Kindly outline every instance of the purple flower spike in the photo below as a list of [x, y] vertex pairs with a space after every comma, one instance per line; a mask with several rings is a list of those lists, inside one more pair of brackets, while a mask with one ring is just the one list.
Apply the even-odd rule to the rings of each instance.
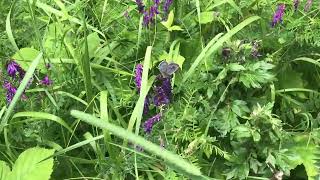
[[[143, 70], [143, 66], [141, 64], [137, 64], [136, 66], [135, 75], [135, 81], [138, 92], [140, 93], [141, 87], [142, 76]], [[144, 114], [147, 114], [149, 111], [149, 107], [150, 103], [149, 101], [149, 97], [147, 96], [144, 103], [144, 111], [143, 109]]]
[[7, 90], [6, 94], [6, 98], [8, 103], [11, 103], [12, 100], [15, 94], [16, 94], [17, 88], [16, 88], [9, 82], [5, 80], [3, 86], [3, 88]]
[[160, 0], [154, 0], [154, 4], [151, 6], [149, 10], [146, 10], [142, 13], [144, 14], [143, 18], [143, 22], [144, 26], [148, 27], [150, 25], [155, 22], [157, 14], [160, 14], [159, 9], [160, 4]]
[[157, 78], [160, 83], [157, 87], [156, 85], [155, 91], [156, 93], [154, 99], [154, 104], [157, 106], [166, 105], [170, 103], [170, 100], [172, 96], [171, 78], [170, 77], [166, 78], [165, 78], [160, 75]]
[[135, 80], [136, 86], [138, 90], [139, 94], [140, 93], [141, 85], [142, 78], [143, 66], [141, 64], [137, 64], [135, 70]]
[[151, 20], [149, 13], [145, 11], [144, 13], [143, 20], [143, 25], [147, 27], [149, 24]]
[[48, 86], [52, 84], [53, 83], [52, 80], [49, 79], [48, 75], [46, 75], [42, 81], [41, 79], [41, 84], [44, 85]]
[[313, 1], [311, 0], [307, 0], [306, 5], [305, 3], [304, 11], [307, 12], [309, 11], [312, 5]]
[[173, 0], [165, 0], [165, 2], [163, 8], [163, 9], [165, 16], [164, 20], [168, 19], [167, 18], [167, 17], [169, 10], [170, 7], [173, 2]]
[[145, 120], [144, 127], [144, 131], [148, 134], [150, 134], [154, 125], [155, 125], [155, 123], [160, 121], [161, 119], [161, 114], [159, 114], [161, 113], [157, 114], [154, 116], [150, 118], [146, 121]]
[[293, 0], [294, 11], [297, 11], [300, 1], [301, 0]]
[[147, 96], [144, 102], [144, 108], [143, 112], [144, 114], [148, 114], [149, 110], [150, 101], [148, 96]]
[[14, 61], [13, 60], [9, 62], [7, 66], [7, 72], [10, 77], [15, 78], [18, 73], [21, 80], [24, 77], [25, 71], [21, 68], [19, 64], [18, 64]]
[[144, 12], [144, 8], [145, 6], [143, 4], [142, 0], [136, 0], [136, 5], [137, 3], [139, 13], [143, 13]]
[[278, 8], [273, 17], [272, 26], [273, 27], [280, 22], [282, 22], [282, 19], [284, 14], [285, 8], [285, 4], [282, 4], [278, 5]]

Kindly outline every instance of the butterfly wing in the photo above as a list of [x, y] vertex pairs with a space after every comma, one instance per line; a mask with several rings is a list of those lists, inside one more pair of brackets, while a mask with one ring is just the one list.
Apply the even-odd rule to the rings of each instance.
[[159, 65], [159, 69], [162, 75], [165, 77], [169, 76], [167, 73], [168, 63], [166, 61], [162, 61]]
[[174, 74], [179, 68], [179, 65], [175, 63], [171, 63], [169, 64], [168, 65], [166, 71], [167, 74], [170, 75]]

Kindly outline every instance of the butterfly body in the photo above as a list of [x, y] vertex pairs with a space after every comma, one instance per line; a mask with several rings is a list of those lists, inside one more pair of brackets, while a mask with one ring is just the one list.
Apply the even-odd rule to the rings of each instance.
[[159, 65], [159, 69], [163, 77], [166, 78], [171, 77], [171, 75], [172, 75], [179, 69], [179, 65], [175, 63], [169, 63], [165, 61], [162, 61]]

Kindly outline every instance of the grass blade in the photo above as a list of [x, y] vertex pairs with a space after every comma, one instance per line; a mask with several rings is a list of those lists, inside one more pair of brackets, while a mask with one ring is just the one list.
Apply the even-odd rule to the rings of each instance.
[[87, 123], [98, 127], [102, 129], [106, 129], [108, 130], [115, 135], [124, 139], [126, 139], [142, 147], [146, 150], [160, 157], [165, 160], [167, 164], [172, 165], [176, 168], [181, 172], [190, 177], [198, 177], [200, 180], [202, 175], [199, 169], [185, 160], [179, 156], [165, 149], [164, 149], [157, 145], [152, 143], [152, 142], [145, 140], [144, 138], [115, 125], [109, 123], [93, 116], [82, 112], [80, 111], [72, 110], [70, 114], [76, 118], [80, 119]]
[[[106, 91], [102, 91], [100, 97], [100, 116], [103, 121], [108, 122], [109, 117], [108, 112], [108, 92]], [[109, 154], [111, 159], [119, 165], [121, 164], [117, 162], [117, 157], [114, 148], [109, 144], [112, 143], [112, 138], [111, 140], [110, 132], [107, 130], [103, 130], [105, 145], [107, 150]]]
[[91, 78], [90, 65], [90, 61], [88, 47], [88, 43], [87, 38], [88, 34], [86, 25], [85, 18], [83, 19], [84, 23], [83, 23], [85, 35], [84, 36], [84, 44], [85, 46], [84, 53], [81, 59], [82, 60], [81, 64], [83, 73], [85, 86], [86, 92], [87, 101], [89, 104], [89, 106], [88, 108], [90, 112], [93, 112], [93, 107], [92, 103], [90, 103], [93, 99], [92, 86]]
[[299, 61], [311, 63], [315, 65], [316, 66], [320, 67], [320, 62], [318, 62], [318, 61], [311, 58], [303, 57], [299, 57], [301, 58], [297, 58], [292, 61], [294, 62]]
[[149, 46], [146, 51], [143, 67], [143, 71], [142, 78], [141, 87], [140, 96], [133, 111], [129, 121], [128, 127], [128, 131], [132, 131], [134, 125], [136, 122], [136, 134], [140, 133], [139, 132], [144, 105], [144, 101], [150, 88], [153, 81], [152, 79], [150, 80], [148, 84], [148, 73], [150, 65], [151, 58], [151, 54], [152, 48], [153, 47]]
[[11, 27], [11, 23], [10, 18], [11, 20], [11, 15], [12, 9], [14, 5], [16, 2], [15, 0], [13, 4], [11, 7], [6, 19], [6, 31], [8, 38], [10, 42], [18, 53], [19, 53], [19, 55], [23, 58], [19, 50], [19, 48], [16, 43], [13, 35]]
[[56, 122], [64, 127], [70, 132], [72, 133], [72, 129], [70, 128], [66, 122], [59, 117], [48, 113], [40, 112], [19, 112], [15, 114], [14, 115], [12, 118], [27, 117], [35, 118], [41, 120], [50, 120]]
[[205, 58], [205, 57], [209, 56], [220, 48], [223, 44], [225, 42], [231, 38], [234, 35], [248, 25], [257, 20], [261, 18], [258, 16], [253, 16], [249, 18], [248, 18], [242, 22], [232, 29], [230, 31], [220, 38], [221, 34], [219, 34], [210, 41], [209, 43], [203, 50], [193, 63], [190, 68], [184, 76], [184, 77], [181, 84], [182, 84], [187, 81], [189, 77], [193, 74], [198, 66]]

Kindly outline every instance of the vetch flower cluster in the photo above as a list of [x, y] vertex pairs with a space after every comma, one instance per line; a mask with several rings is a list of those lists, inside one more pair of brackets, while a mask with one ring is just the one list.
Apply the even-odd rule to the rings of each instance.
[[141, 86], [142, 76], [143, 68], [142, 64], [137, 64], [135, 70], [135, 81], [138, 92], [140, 93]]
[[278, 5], [278, 7], [273, 17], [272, 24], [271, 23], [272, 27], [275, 27], [275, 25], [283, 21], [283, 19], [282, 19], [284, 14], [285, 8], [285, 4], [282, 4]]
[[47, 86], [51, 85], [53, 83], [52, 80], [50, 80], [48, 75], [46, 75], [42, 81], [41, 79], [41, 84]]
[[16, 94], [17, 88], [12, 85], [11, 83], [6, 80], [5, 79], [3, 86], [4, 90], [5, 88], [7, 92], [6, 93], [6, 99], [8, 103], [11, 103], [12, 100], [15, 94]]
[[[153, 99], [153, 103], [156, 108], [160, 108], [160, 112], [155, 115], [151, 117], [146, 121], [145, 121], [143, 125], [145, 133], [150, 134], [154, 125], [161, 120], [162, 116], [162, 108], [170, 103], [172, 97], [172, 93], [171, 76], [165, 76], [161, 74], [159, 74], [156, 79], [155, 85], [153, 89], [147, 96], [144, 103], [144, 114], [147, 115], [149, 111], [150, 103], [150, 99]], [[138, 92], [140, 93], [141, 89], [141, 84], [142, 78], [143, 68], [142, 64], [137, 64], [135, 68], [135, 84]]]
[[[25, 71], [16, 61], [12, 60], [7, 64], [6, 69], [6, 70], [8, 77], [9, 78], [4, 79], [3, 86], [3, 87], [6, 91], [6, 99], [8, 104], [11, 103], [13, 98], [17, 91], [17, 87], [13, 84], [20, 83], [24, 77], [26, 72]], [[50, 76], [46, 75], [45, 76], [41, 81], [40, 79], [40, 84], [47, 86], [51, 85], [54, 82], [48, 77]], [[34, 78], [31, 78], [28, 83], [26, 87], [27, 88], [29, 88], [32, 83], [33, 79]], [[20, 98], [24, 100], [28, 98], [27, 97], [24, 92]], [[48, 65], [45, 66], [49, 69], [50, 67], [49, 63]]]
[[[148, 26], [155, 22], [157, 15], [160, 14], [160, 10], [159, 12], [161, 2], [159, 1], [161, 0], [153, 0], [153, 5], [152, 5], [147, 9], [146, 9], [144, 4], [143, 4], [142, 0], [137, 0], [135, 1], [138, 7], [138, 10], [140, 14], [143, 14], [143, 22], [144, 26]], [[173, 2], [173, 0], [165, 0], [163, 6], [163, 20], [166, 20], [168, 13], [170, 7]]]
[[[16, 80], [20, 83], [23, 78], [25, 74], [25, 72], [21, 66], [13, 60], [12, 60], [7, 64], [6, 68], [7, 68], [6, 70], [9, 77], [11, 77], [13, 82]], [[3, 87], [6, 91], [6, 100], [8, 104], [11, 103], [11, 102], [13, 98], [16, 93], [17, 89], [14, 85], [13, 83], [6, 79], [5, 78], [3, 85]], [[22, 99], [26, 99], [27, 98], [24, 93], [22, 96]], [[18, 80], [17, 78], [18, 76]]]
[[21, 81], [22, 78], [23, 80], [24, 74], [25, 76], [25, 71], [21, 68], [19, 64], [18, 64], [13, 60], [11, 61], [7, 64], [7, 72], [9, 76], [15, 79], [18, 74]]
[[144, 127], [144, 131], [149, 134], [150, 134], [155, 123], [159, 122], [161, 119], [161, 114], [159, 114], [161, 113], [157, 114], [154, 116], [150, 118], [146, 121], [145, 120]]
[[150, 24], [154, 23], [155, 20], [157, 15], [159, 14], [159, 10], [158, 9], [160, 4], [160, 0], [154, 0], [154, 4], [151, 6], [149, 10], [144, 11], [143, 23], [145, 26], [149, 26]]
[[157, 76], [157, 80], [159, 81], [159, 85], [155, 87], [155, 91], [156, 93], [154, 99], [154, 104], [159, 107], [159, 106], [166, 105], [170, 103], [170, 100], [172, 95], [171, 78], [172, 77], [163, 77], [162, 75], [158, 75], [160, 76]]
[[142, 0], [136, 0], [136, 5], [137, 3], [139, 13], [143, 13], [144, 12], [144, 8], [145, 6], [143, 4]]
[[166, 16], [162, 19], [166, 20], [167, 18], [168, 12], [169, 14], [169, 9], [171, 5], [173, 2], [173, 0], [165, 0], [164, 7], [163, 5], [164, 16]]
[[[137, 64], [135, 70], [135, 81], [137, 90], [140, 94], [141, 88], [141, 84], [142, 78], [143, 68], [142, 64]], [[147, 114], [149, 111], [149, 104], [150, 106], [149, 98], [148, 94], [144, 102], [144, 111], [143, 109], [144, 114]]]

